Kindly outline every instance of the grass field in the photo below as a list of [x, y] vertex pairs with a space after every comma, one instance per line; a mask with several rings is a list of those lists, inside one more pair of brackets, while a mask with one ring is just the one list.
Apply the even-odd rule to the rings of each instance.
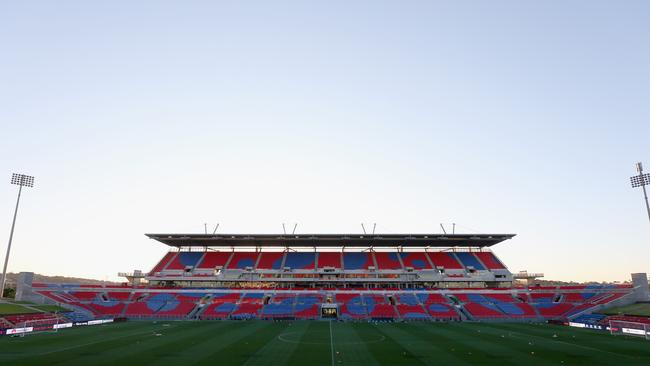
[[15, 365], [112, 365], [270, 365], [274, 366], [293, 365], [398, 365], [650, 365], [650, 342], [642, 338], [619, 337], [596, 331], [543, 324], [473, 323], [389, 323], [384, 324], [307, 321], [286, 322], [237, 321], [205, 322], [133, 322], [76, 328], [24, 337], [0, 337], [0, 364]]
[[0, 304], [0, 315], [6, 315], [25, 314], [39, 312], [65, 312], [70, 310], [54, 305], [36, 305], [26, 302], [4, 302]]
[[635, 303], [637, 304], [626, 305], [626, 306], [611, 308], [601, 312], [604, 314], [611, 315], [620, 315], [624, 314], [629, 315], [634, 315], [650, 317], [650, 303]]

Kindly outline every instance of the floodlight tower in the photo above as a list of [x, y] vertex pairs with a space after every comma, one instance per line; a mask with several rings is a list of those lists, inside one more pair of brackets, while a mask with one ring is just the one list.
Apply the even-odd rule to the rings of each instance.
[[33, 187], [34, 181], [34, 177], [26, 175], [13, 173], [11, 180], [11, 184], [19, 186], [18, 194], [15, 209], [14, 215], [10, 232], [10, 235], [5, 258], [1, 282], [0, 287], [0, 298], [3, 297], [6, 280], [6, 276], [12, 241], [16, 220], [22, 189], [24, 187]]
[[648, 198], [645, 186], [650, 184], [650, 174], [644, 174], [643, 171], [642, 163], [638, 162], [636, 165], [637, 172], [640, 174], [630, 177], [631, 184], [633, 188], [642, 187], [643, 192], [647, 211], [648, 215], [648, 219], [650, 220], [650, 206], [648, 202]]

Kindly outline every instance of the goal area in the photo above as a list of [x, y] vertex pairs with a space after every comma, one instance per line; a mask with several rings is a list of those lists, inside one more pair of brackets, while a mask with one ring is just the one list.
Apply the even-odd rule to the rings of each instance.
[[13, 334], [17, 336], [23, 337], [27, 335], [46, 333], [57, 333], [59, 329], [65, 328], [69, 328], [73, 326], [73, 324], [57, 316], [56, 318], [44, 319], [26, 320], [21, 322], [17, 324], [17, 328], [13, 329], [14, 330]]
[[650, 340], [650, 324], [636, 322], [617, 320], [611, 320], [609, 323], [610, 334], [615, 335], [624, 335], [640, 337]]

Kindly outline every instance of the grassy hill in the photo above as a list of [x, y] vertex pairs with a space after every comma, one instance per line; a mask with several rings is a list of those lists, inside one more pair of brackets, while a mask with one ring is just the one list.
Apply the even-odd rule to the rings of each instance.
[[607, 315], [624, 315], [643, 316], [650, 317], [650, 302], [646, 302], [644, 303], [640, 303], [632, 304], [624, 306], [611, 308], [600, 312]]
[[26, 314], [42, 312], [65, 312], [70, 310], [58, 306], [52, 305], [37, 305], [25, 302], [0, 302], [0, 316], [5, 315]]
[[[74, 283], [88, 285], [115, 284], [120, 284], [116, 282], [105, 281], [93, 279], [72, 277], [58, 276], [50, 276], [38, 274], [34, 274], [34, 282], [39, 283]], [[18, 276], [18, 273], [7, 273], [7, 282], [11, 287], [15, 286], [16, 280]]]

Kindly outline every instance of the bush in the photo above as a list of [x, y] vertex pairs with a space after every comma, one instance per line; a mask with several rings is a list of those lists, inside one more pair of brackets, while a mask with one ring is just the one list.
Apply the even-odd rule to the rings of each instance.
[[3, 297], [6, 298], [15, 298], [15, 288], [5, 288], [4, 290]]

